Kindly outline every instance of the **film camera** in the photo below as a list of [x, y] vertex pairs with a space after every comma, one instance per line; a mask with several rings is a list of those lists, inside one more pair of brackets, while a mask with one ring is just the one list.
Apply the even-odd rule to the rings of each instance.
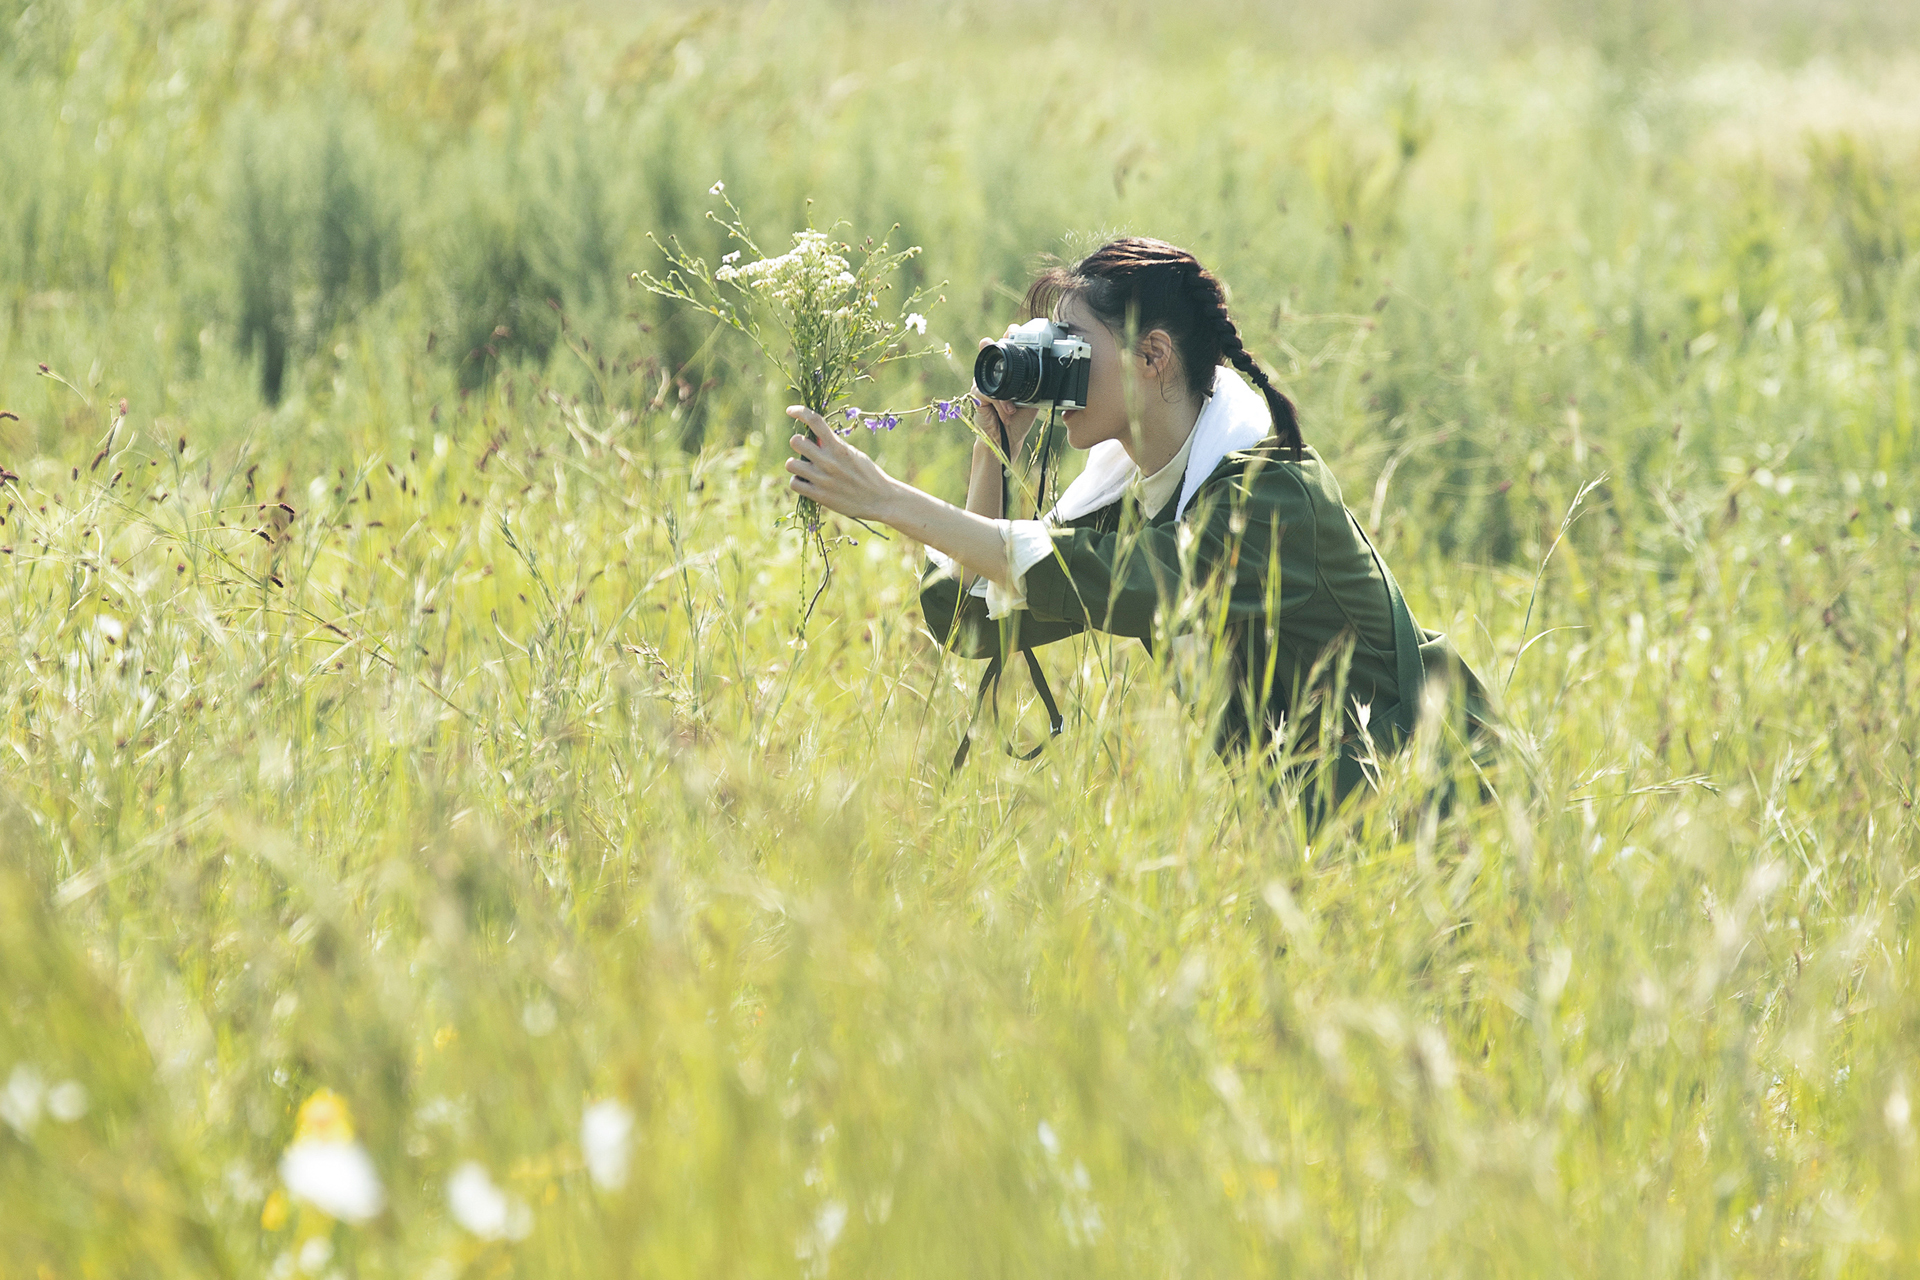
[[1062, 409], [1084, 408], [1088, 391], [1091, 349], [1087, 342], [1065, 332], [1048, 319], [1038, 318], [1016, 328], [1009, 337], [981, 349], [975, 361], [974, 381], [982, 396], [1028, 405], [1052, 402]]

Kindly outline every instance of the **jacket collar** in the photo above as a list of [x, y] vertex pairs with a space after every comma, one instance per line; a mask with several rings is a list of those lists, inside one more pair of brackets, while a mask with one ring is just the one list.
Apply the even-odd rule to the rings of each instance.
[[[1222, 365], [1216, 371], [1212, 391], [1195, 424], [1193, 442], [1178, 501], [1172, 506], [1171, 519], [1180, 518], [1199, 487], [1228, 453], [1252, 447], [1272, 431], [1271, 417], [1263, 395], [1247, 384], [1232, 368]], [[1117, 500], [1139, 472], [1119, 440], [1107, 440], [1091, 448], [1085, 468], [1063, 493], [1047, 519], [1055, 524], [1076, 520]]]

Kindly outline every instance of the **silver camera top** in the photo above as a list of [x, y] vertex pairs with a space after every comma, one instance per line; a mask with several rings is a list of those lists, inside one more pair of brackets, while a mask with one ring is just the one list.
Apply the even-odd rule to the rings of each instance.
[[1033, 348], [1050, 352], [1059, 359], [1066, 360], [1091, 358], [1091, 347], [1086, 341], [1067, 332], [1049, 318], [1041, 317], [1015, 327], [1003, 341], [1011, 345]]

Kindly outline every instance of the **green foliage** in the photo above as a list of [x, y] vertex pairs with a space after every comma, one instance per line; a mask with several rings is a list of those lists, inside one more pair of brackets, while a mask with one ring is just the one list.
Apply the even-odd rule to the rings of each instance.
[[[0, 718], [0, 1270], [28, 1275], [904, 1274], [1874, 1275], [1920, 1262], [1913, 881], [1916, 823], [1914, 123], [1883, 64], [1720, 60], [1687, 44], [1735, 9], [1610, 7], [1565, 17], [1578, 41], [1448, 45], [1418, 6], [1363, 6], [1353, 36], [1193, 6], [1037, 18], [1033, 6], [613, 14], [477, 4], [115, 5], [0, 5], [0, 166]], [[961, 391], [975, 338], [1002, 329], [1036, 255], [1121, 227], [1188, 243], [1231, 284], [1249, 348], [1277, 371], [1426, 625], [1445, 628], [1496, 688], [1526, 748], [1495, 766], [1496, 802], [1436, 807], [1447, 757], [1422, 741], [1366, 802], [1309, 834], [1280, 795], [1219, 764], [1165, 667], [1098, 637], [1043, 654], [1071, 727], [1032, 765], [980, 743], [962, 776], [946, 775], [977, 673], [930, 642], [914, 610], [918, 549], [856, 530], [803, 643], [790, 633], [804, 556], [779, 476], [788, 396], [749, 345], [627, 286], [657, 229], [712, 263], [728, 248], [700, 212], [717, 177], [760, 227], [846, 219], [927, 247], [908, 286], [952, 280], [929, 334], [962, 354], [883, 370], [872, 403], [917, 405]], [[289, 1199], [280, 1171], [304, 1101], [334, 1090], [386, 1192], [384, 1212], [355, 1227]], [[970, 442], [959, 427], [860, 433], [892, 471], [957, 498]], [[489, 1238], [457, 1218], [448, 1187], [470, 1161], [533, 1222], [525, 1239]], [[627, 1178], [595, 1178], [580, 1138], [587, 1106], [612, 1098], [635, 1118]], [[997, 732], [1024, 747], [1046, 728], [1011, 677]], [[1899, 6], [1874, 6], [1830, 25], [1888, 47]]]

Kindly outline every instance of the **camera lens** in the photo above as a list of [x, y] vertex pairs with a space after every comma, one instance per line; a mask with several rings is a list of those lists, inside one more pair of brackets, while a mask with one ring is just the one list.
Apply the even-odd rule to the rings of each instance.
[[1041, 354], [1033, 348], [1003, 343], [995, 343], [981, 350], [976, 359], [974, 380], [981, 393], [991, 399], [1031, 402], [1038, 391], [1041, 373]]

